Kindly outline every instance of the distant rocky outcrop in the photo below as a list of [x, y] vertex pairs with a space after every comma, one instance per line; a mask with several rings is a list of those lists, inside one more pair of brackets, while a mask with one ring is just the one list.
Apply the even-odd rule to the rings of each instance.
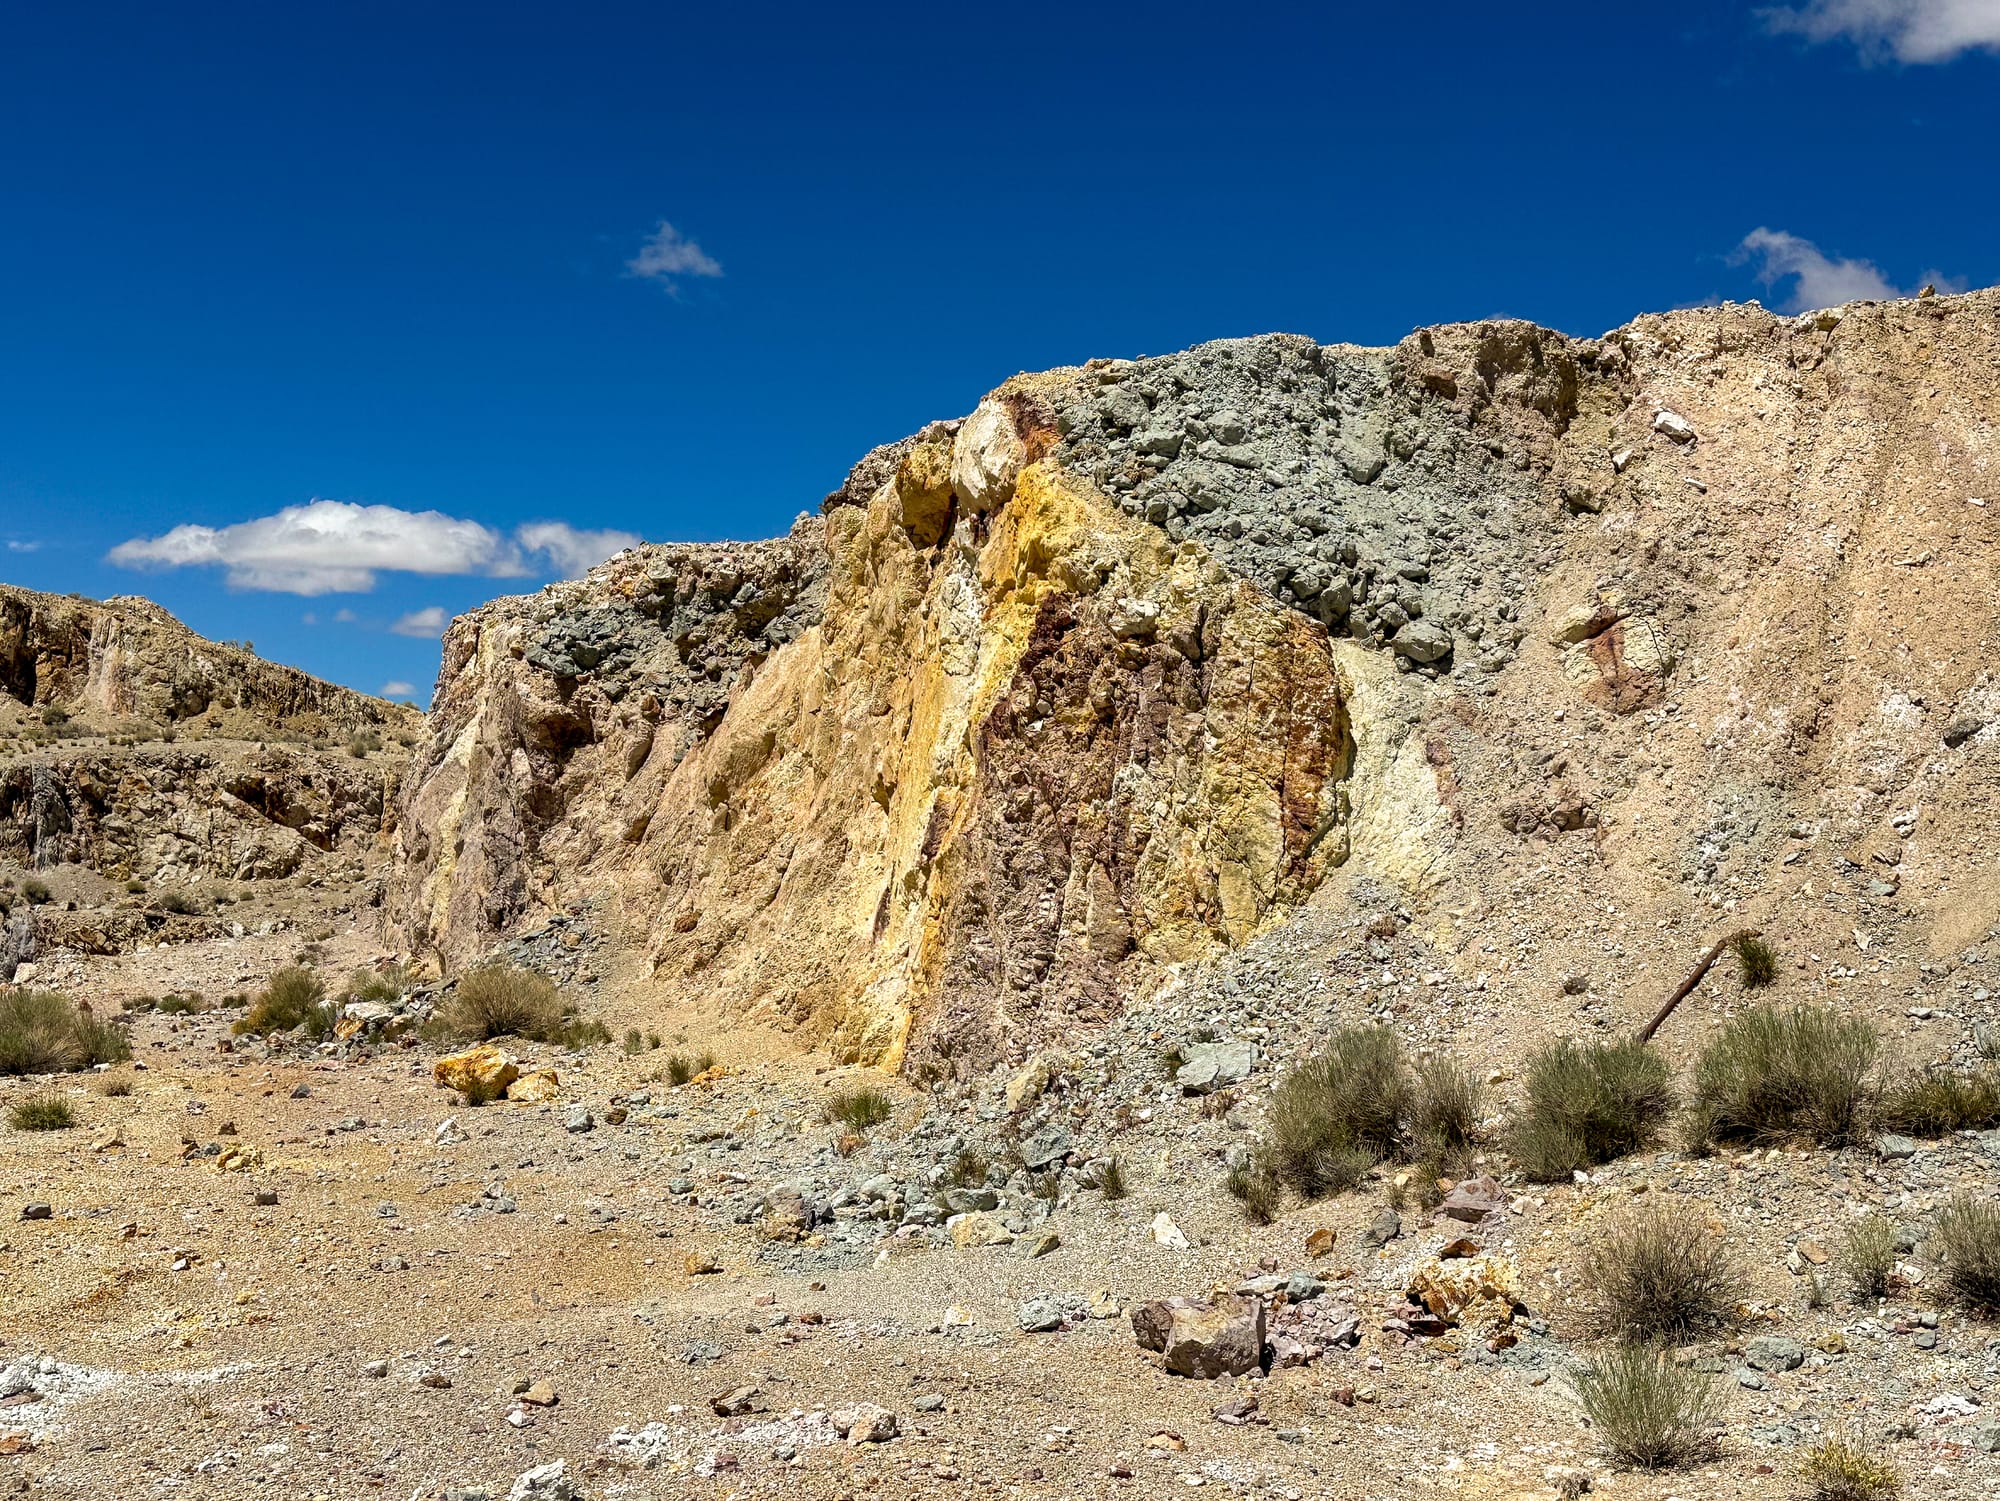
[[1956, 821], [1913, 839], [1891, 820], [1919, 798], [1983, 799], [1996, 693], [1993, 432], [2000, 429], [2000, 296], [1982, 292], [1780, 319], [1752, 304], [1649, 316], [1594, 340], [1500, 319], [1424, 330], [1383, 351], [1274, 335], [1012, 379], [967, 415], [874, 450], [786, 539], [740, 546], [635, 548], [582, 579], [463, 616], [447, 634], [435, 710], [403, 797], [392, 921], [410, 946], [450, 965], [579, 902], [650, 955], [662, 991], [800, 1026], [850, 1056], [935, 1073], [971, 1070], [1068, 1036], [1340, 882], [1396, 893], [1441, 949], [1458, 949], [1500, 894], [1563, 904], [1549, 919], [1576, 926], [1575, 886], [1530, 873], [1587, 869], [1591, 900], [1634, 922], [1764, 900], [1794, 839], [1835, 840], [1947, 944], [2000, 918], [1994, 899], [1943, 888], [1977, 841]]

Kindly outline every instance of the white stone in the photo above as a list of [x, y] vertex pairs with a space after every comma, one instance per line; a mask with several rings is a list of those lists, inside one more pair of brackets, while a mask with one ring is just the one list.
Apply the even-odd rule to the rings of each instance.
[[1027, 453], [1005, 406], [988, 399], [964, 422], [954, 442], [950, 472], [952, 488], [959, 501], [974, 512], [996, 510], [1011, 498]]

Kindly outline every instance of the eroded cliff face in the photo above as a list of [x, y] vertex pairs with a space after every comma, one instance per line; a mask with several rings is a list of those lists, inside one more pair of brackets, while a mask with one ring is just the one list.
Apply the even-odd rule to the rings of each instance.
[[2000, 299], [1990, 292], [1781, 320], [1752, 305], [1648, 317], [1595, 341], [1503, 321], [1426, 330], [1385, 351], [1275, 336], [1013, 380], [967, 416], [874, 451], [788, 538], [744, 547], [636, 548], [579, 581], [486, 607], [452, 626], [431, 726], [404, 797], [393, 919], [411, 947], [456, 964], [556, 909], [580, 904], [650, 955], [662, 994], [781, 1016], [851, 1056], [930, 1073], [970, 1070], [1078, 1032], [1161, 979], [1313, 901], [1358, 890], [1411, 908], [1442, 947], [1467, 949], [1497, 906], [1597, 904], [1638, 922], [1782, 899], [1790, 840], [1832, 838], [1866, 880], [1925, 896], [1902, 907], [1943, 945], [2000, 917], [2000, 883], [1952, 879], [1975, 839], [1961, 818], [1911, 819], [1911, 804], [1990, 805], [1995, 630], [1992, 490], [2000, 407]]
[[74, 864], [111, 879], [187, 883], [210, 877], [249, 881], [295, 876], [333, 860], [354, 864], [386, 847], [402, 770], [395, 737], [414, 738], [418, 713], [265, 661], [240, 646], [205, 641], [150, 601], [128, 598], [99, 602], [0, 586], [0, 864], [38, 871]]

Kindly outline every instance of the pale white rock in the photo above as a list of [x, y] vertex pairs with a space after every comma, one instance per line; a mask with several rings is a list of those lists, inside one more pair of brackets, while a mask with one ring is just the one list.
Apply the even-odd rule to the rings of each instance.
[[1678, 443], [1685, 443], [1693, 440], [1697, 434], [1685, 418], [1670, 410], [1662, 409], [1656, 412], [1653, 425], [1655, 431]]
[[998, 509], [1011, 497], [1026, 457], [1025, 447], [1006, 408], [996, 401], [984, 400], [963, 424], [954, 441], [950, 471], [951, 487], [961, 503], [974, 512]]
[[1166, 1211], [1161, 1211], [1154, 1217], [1150, 1227], [1151, 1239], [1157, 1244], [1172, 1250], [1189, 1250], [1189, 1243], [1185, 1235]]

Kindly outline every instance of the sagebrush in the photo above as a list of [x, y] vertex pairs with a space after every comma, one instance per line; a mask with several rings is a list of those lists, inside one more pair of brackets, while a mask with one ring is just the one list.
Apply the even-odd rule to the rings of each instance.
[[1824, 1006], [1752, 1009], [1730, 1020], [1703, 1049], [1694, 1072], [1687, 1131], [1691, 1148], [1726, 1142], [1764, 1142], [1799, 1139], [1836, 1146], [1857, 1138], [1870, 1102], [1869, 1078], [1879, 1050], [1879, 1036], [1868, 1021]]
[[0, 1075], [11, 1076], [73, 1072], [131, 1058], [130, 1046], [121, 1028], [101, 1021], [58, 992], [39, 990], [13, 990], [0, 995]]
[[1536, 1182], [1563, 1182], [1576, 1172], [1653, 1145], [1675, 1103], [1669, 1066], [1650, 1045], [1630, 1039], [1611, 1043], [1585, 1043], [1564, 1039], [1534, 1053], [1527, 1064], [1526, 1106], [1509, 1131], [1509, 1150], [1527, 1177]]

